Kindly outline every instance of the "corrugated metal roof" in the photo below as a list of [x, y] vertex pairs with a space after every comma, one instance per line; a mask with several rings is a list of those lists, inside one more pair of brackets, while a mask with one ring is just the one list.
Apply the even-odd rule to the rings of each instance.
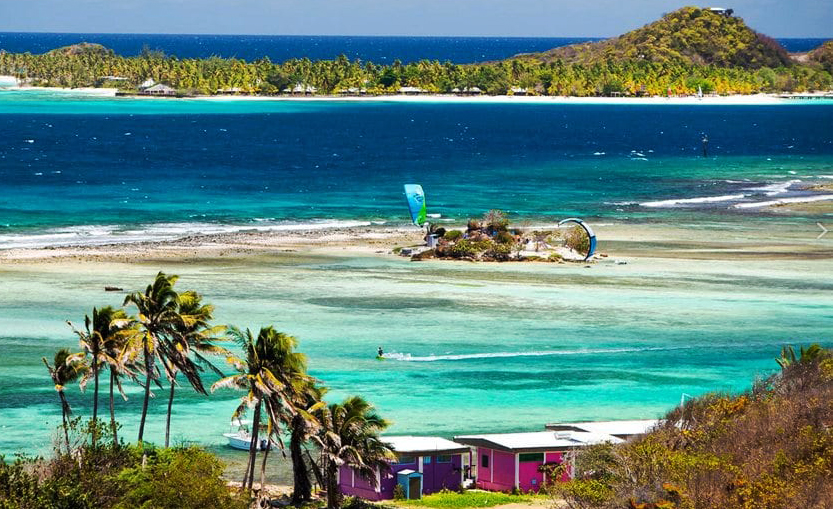
[[386, 436], [381, 439], [390, 445], [394, 451], [400, 454], [412, 453], [416, 454], [425, 453], [459, 453], [468, 452], [468, 447], [452, 441], [439, 437], [396, 436]]

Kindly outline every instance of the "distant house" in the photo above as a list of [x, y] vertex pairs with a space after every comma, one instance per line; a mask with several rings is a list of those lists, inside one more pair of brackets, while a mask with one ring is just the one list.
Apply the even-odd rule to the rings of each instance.
[[169, 86], [162, 84], [157, 84], [150, 87], [144, 89], [139, 92], [143, 95], [166, 96], [172, 96], [176, 95], [176, 90]]
[[403, 86], [398, 89], [398, 93], [408, 95], [415, 95], [422, 94], [426, 92], [424, 89], [418, 87], [408, 86]]
[[129, 79], [125, 77], [114, 76], [110, 75], [111, 76], [102, 76], [100, 79], [104, 81], [126, 81]]
[[468, 87], [464, 88], [462, 92], [463, 94], [472, 95], [479, 95], [483, 92], [482, 91], [479, 87], [474, 86], [472, 87]]
[[242, 88], [238, 87], [230, 87], [228, 88], [219, 89], [215, 92], [218, 94], [222, 94], [226, 95], [237, 94], [241, 93], [243, 91]]
[[545, 431], [537, 432], [455, 436], [455, 442], [473, 447], [473, 459], [476, 463], [477, 474], [476, 487], [492, 491], [507, 491], [517, 488], [526, 491], [538, 491], [545, 483], [553, 481], [548, 479], [545, 466], [565, 465], [566, 469], [559, 480], [566, 480], [573, 476], [574, 468], [574, 451], [585, 446], [606, 442], [621, 443], [622, 439], [606, 434], [579, 431]]
[[383, 441], [389, 444], [398, 458], [386, 468], [376, 470], [375, 475], [376, 487], [371, 480], [363, 478], [350, 467], [341, 466], [338, 472], [340, 486], [342, 493], [374, 501], [392, 499], [395, 486], [402, 485], [406, 498], [412, 499], [421, 498], [421, 494], [429, 494], [445, 489], [456, 489], [464, 482], [465, 472], [464, 460], [469, 461], [469, 447], [438, 437], [396, 436], [398, 437], [383, 437]]
[[143, 82], [139, 87], [140, 90], [149, 88], [155, 85], [157, 83], [151, 78], [149, 78]]
[[733, 9], [729, 9], [720, 7], [708, 7], [710, 8], [705, 9], [715, 14], [726, 16], [728, 17], [733, 15]]
[[545, 429], [553, 431], [567, 431], [588, 432], [613, 436], [626, 441], [646, 434], [660, 422], [657, 420], [624, 420], [618, 421], [580, 422], [546, 424]]
[[301, 83], [297, 83], [292, 87], [287, 87], [282, 90], [283, 93], [289, 93], [295, 95], [311, 95], [317, 93], [317, 88], [312, 86]]
[[350, 88], [340, 90], [338, 94], [345, 95], [363, 95], [367, 94], [367, 88], [349, 87]]
[[521, 96], [526, 96], [528, 92], [526, 88], [523, 88], [518, 86], [514, 86], [510, 88], [512, 95]]

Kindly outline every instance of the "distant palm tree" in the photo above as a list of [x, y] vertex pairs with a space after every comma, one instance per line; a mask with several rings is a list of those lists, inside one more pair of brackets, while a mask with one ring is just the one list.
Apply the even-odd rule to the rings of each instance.
[[138, 314], [137, 319], [139, 326], [139, 339], [143, 354], [143, 369], [145, 376], [143, 404], [137, 442], [142, 443], [145, 425], [151, 388], [151, 383], [159, 378], [158, 370], [156, 366], [156, 357], [165, 335], [171, 331], [174, 324], [180, 321], [178, 314], [178, 293], [173, 289], [178, 277], [174, 275], [168, 276], [159, 271], [152, 284], [147, 286], [145, 292], [135, 292], [126, 296], [124, 304], [132, 304], [137, 308]]
[[211, 326], [210, 321], [213, 317], [214, 306], [207, 304], [203, 304], [201, 295], [191, 290], [178, 294], [177, 305], [177, 321], [172, 324], [172, 330], [161, 343], [162, 360], [170, 385], [170, 390], [167, 411], [165, 441], [165, 447], [169, 447], [171, 414], [177, 375], [182, 372], [195, 390], [201, 394], [207, 394], [200, 376], [203, 366], [207, 366], [220, 376], [224, 374], [207, 359], [206, 355], [229, 355], [229, 351], [212, 343], [215, 336], [226, 329], [222, 326]]
[[119, 361], [110, 354], [119, 347], [115, 346], [123, 343], [125, 334], [129, 333], [130, 319], [122, 309], [115, 309], [109, 305], [100, 309], [93, 307], [92, 318], [88, 315], [85, 316], [85, 331], [77, 330], [68, 320], [68, 324], [78, 336], [80, 344], [86, 354], [92, 356], [89, 365], [94, 384], [92, 419], [94, 430], [92, 434], [92, 441], [95, 446], [97, 435], [96, 429], [98, 414], [99, 390], [99, 376], [102, 367], [118, 365]]
[[341, 495], [338, 479], [338, 469], [344, 465], [351, 467], [359, 475], [373, 484], [377, 482], [375, 474], [377, 468], [384, 468], [394, 456], [390, 446], [382, 441], [379, 435], [390, 424], [377, 414], [373, 406], [361, 397], [354, 396], [346, 398], [342, 404], [335, 403], [321, 409], [317, 414], [321, 428], [315, 438], [321, 448], [322, 468], [327, 485], [327, 508], [338, 509], [341, 505]]
[[[295, 395], [295, 385], [306, 382], [306, 359], [304, 355], [293, 350], [297, 347], [297, 339], [276, 330], [271, 326], [261, 328], [256, 339], [248, 328], [244, 331], [234, 327], [229, 328], [229, 335], [241, 346], [245, 353], [245, 359], [230, 359], [239, 373], [223, 378], [212, 385], [212, 392], [219, 388], [230, 387], [247, 391], [233, 415], [232, 419], [239, 419], [249, 407], [254, 409], [253, 422], [249, 452], [249, 459], [243, 481], [243, 488], [252, 489], [262, 407], [267, 413], [267, 438], [277, 434], [279, 424], [295, 411], [292, 402]], [[265, 467], [267, 448], [263, 463]], [[277, 441], [282, 445], [279, 436]]]
[[829, 354], [818, 344], [813, 344], [807, 347], [801, 346], [799, 352], [799, 357], [796, 356], [793, 346], [787, 345], [782, 348], [780, 357], [775, 359], [782, 370], [794, 364], [803, 364], [820, 360]]
[[49, 364], [46, 357], [42, 357], [42, 361], [47, 368], [59, 397], [62, 410], [62, 419], [64, 436], [68, 455], [70, 452], [70, 445], [68, 433], [68, 418], [71, 414], [71, 408], [65, 396], [64, 389], [67, 384], [79, 379], [84, 380], [89, 368], [83, 361], [83, 357], [76, 354], [72, 354], [68, 349], [62, 348], [57, 351], [54, 356], [53, 365]]

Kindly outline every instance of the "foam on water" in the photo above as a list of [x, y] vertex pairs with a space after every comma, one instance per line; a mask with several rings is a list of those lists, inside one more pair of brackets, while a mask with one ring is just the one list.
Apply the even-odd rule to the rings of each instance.
[[683, 205], [692, 205], [710, 203], [715, 203], [735, 201], [740, 200], [748, 196], [745, 194], [733, 194], [731, 195], [712, 196], [692, 198], [676, 198], [664, 200], [644, 202], [640, 203], [641, 206], [646, 207], [654, 207], [658, 208], [667, 207], [671, 207]]
[[256, 224], [247, 224], [227, 225], [212, 223], [160, 223], [141, 226], [137, 228], [125, 227], [117, 225], [85, 225], [60, 228], [54, 228], [33, 232], [0, 234], [0, 249], [70, 246], [87, 246], [171, 240], [194, 235], [205, 235], [254, 231], [305, 231], [370, 226], [371, 222], [361, 221], [320, 220], [302, 223], [279, 223], [265, 224], [261, 221]]
[[401, 353], [395, 352], [383, 354], [383, 358], [406, 362], [421, 362], [454, 361], [477, 359], [532, 357], [561, 356], [598, 354], [611, 354], [634, 353], [654, 351], [662, 351], [686, 349], [695, 347], [624, 347], [622, 348], [615, 348], [601, 349], [587, 348], [568, 350], [553, 350], [518, 352], [493, 352], [466, 354], [454, 354], [419, 356], [415, 356], [409, 353]]

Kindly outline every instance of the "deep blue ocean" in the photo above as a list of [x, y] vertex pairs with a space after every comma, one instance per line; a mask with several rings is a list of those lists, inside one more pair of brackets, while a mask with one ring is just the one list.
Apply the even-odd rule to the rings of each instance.
[[[138, 55], [145, 48], [181, 58], [203, 58], [214, 56], [241, 58], [250, 61], [267, 56], [274, 62], [306, 57], [312, 60], [331, 59], [343, 54], [349, 58], [380, 63], [391, 63], [397, 59], [406, 63], [423, 59], [467, 63], [504, 59], [520, 53], [537, 52], [561, 46], [599, 39], [593, 38], [466, 37], [337, 36], [208, 35], [126, 34], [17, 33], [0, 33], [0, 51], [42, 53], [55, 48], [82, 42], [99, 43], [124, 56]], [[777, 39], [789, 52], [804, 52], [819, 46], [826, 40], [813, 38], [795, 39]]]
[[[739, 209], [734, 206], [804, 194], [803, 184], [828, 181], [833, 175], [833, 109], [829, 103], [744, 106], [597, 104], [530, 104], [159, 100], [88, 97], [72, 93], [0, 90], [0, 247], [30, 243], [42, 234], [40, 242], [103, 240], [115, 234], [126, 240], [187, 232], [280, 227], [287, 224], [407, 224], [401, 184], [420, 182], [427, 191], [429, 212], [458, 223], [491, 208], [506, 209], [514, 218], [547, 222], [570, 215], [617, 221], [745, 221], [768, 215], [759, 208]], [[702, 133], [709, 134], [708, 154], [702, 156]]]

